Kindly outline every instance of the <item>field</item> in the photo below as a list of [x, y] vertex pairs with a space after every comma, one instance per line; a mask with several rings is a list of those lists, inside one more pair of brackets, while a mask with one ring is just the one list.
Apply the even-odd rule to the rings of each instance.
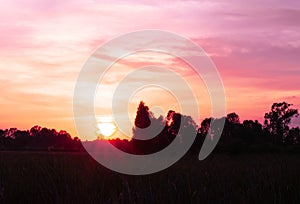
[[184, 158], [170, 168], [155, 174], [143, 176], [129, 176], [113, 172], [98, 164], [85, 153], [25, 152], [0, 152], [0, 203], [300, 203], [300, 154], [250, 154], [236, 155], [214, 154], [204, 161], [198, 161], [190, 157]]

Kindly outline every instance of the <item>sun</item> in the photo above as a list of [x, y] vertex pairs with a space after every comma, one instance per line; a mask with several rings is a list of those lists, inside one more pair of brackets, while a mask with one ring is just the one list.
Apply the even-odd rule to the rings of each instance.
[[97, 126], [98, 126], [99, 131], [97, 132], [101, 135], [99, 136], [105, 137], [109, 137], [113, 135], [116, 131], [116, 127], [113, 123], [113, 119], [110, 117], [104, 116], [100, 116], [102, 117], [99, 117]]
[[114, 124], [110, 123], [101, 123], [103, 124], [98, 124], [99, 132], [99, 133], [105, 137], [107, 137], [112, 136], [116, 129], [116, 126]]

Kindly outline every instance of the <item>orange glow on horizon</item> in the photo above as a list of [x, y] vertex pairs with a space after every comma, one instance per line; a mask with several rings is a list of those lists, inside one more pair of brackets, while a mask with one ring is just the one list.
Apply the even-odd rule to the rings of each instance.
[[[231, 0], [209, 1], [186, 1], [162, 2], [159, 6], [155, 3], [132, 0], [121, 2], [110, 1], [104, 2], [78, 0], [73, 3], [67, 4], [62, 1], [48, 2], [17, 2], [5, 0], [0, 10], [0, 72], [1, 103], [0, 120], [0, 130], [14, 127], [27, 130], [36, 125], [58, 130], [67, 130], [73, 137], [78, 136], [74, 122], [72, 108], [74, 88], [79, 72], [88, 58], [103, 43], [124, 33], [151, 28], [171, 31], [192, 40], [206, 51], [216, 65], [224, 84], [227, 103], [227, 113], [236, 112], [242, 120], [248, 119], [257, 120], [262, 123], [264, 114], [269, 111], [272, 103], [284, 101], [293, 104], [293, 108], [300, 108], [300, 64], [299, 17], [297, 12], [285, 13], [290, 9], [295, 9], [295, 3], [291, 1], [277, 1], [272, 4], [272, 8], [266, 3], [249, 2], [241, 4]], [[197, 124], [203, 119], [211, 116], [211, 108], [209, 94], [204, 83], [197, 79], [185, 63], [171, 56], [159, 54], [154, 55], [144, 52], [124, 57], [113, 66], [103, 84], [97, 91], [95, 98], [95, 116], [111, 116], [111, 94], [124, 73], [146, 65], [166, 66], [183, 75], [185, 80], [192, 84], [192, 89], [199, 102], [200, 114]], [[135, 92], [128, 103], [128, 114], [133, 122], [139, 100], [143, 100], [155, 112], [155, 116], [166, 114], [170, 108], [180, 113], [180, 108], [174, 97], [165, 90], [161, 90], [156, 86]], [[108, 138], [118, 137], [112, 123], [99, 127]], [[300, 117], [292, 122], [300, 127]], [[263, 19], [265, 13], [273, 13], [274, 15]], [[136, 80], [131, 80], [133, 86]]]

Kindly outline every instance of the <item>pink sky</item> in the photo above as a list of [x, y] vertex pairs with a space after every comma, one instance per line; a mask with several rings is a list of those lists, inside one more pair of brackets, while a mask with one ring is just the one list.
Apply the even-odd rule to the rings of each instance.
[[[37, 124], [51, 128], [65, 129], [75, 136], [76, 132], [72, 116], [72, 100], [74, 85], [79, 72], [87, 59], [101, 43], [125, 33], [143, 29], [160, 29], [170, 31], [191, 39], [202, 47], [212, 58], [221, 75], [225, 87], [227, 100], [227, 112], [236, 111], [242, 119], [257, 119], [261, 121], [265, 112], [269, 111], [272, 102], [286, 101], [294, 104], [294, 108], [300, 108], [300, 1], [257, 1], [224, 0], [214, 1], [161, 1], [157, 4], [150, 1], [107, 1], [69, 0], [65, 1], [51, 0], [30, 0], [26, 1], [18, 0], [1, 0], [0, 15], [0, 73], [1, 95], [0, 128], [18, 127], [20, 129], [27, 129]], [[295, 120], [293, 124], [300, 125], [300, 120]]]

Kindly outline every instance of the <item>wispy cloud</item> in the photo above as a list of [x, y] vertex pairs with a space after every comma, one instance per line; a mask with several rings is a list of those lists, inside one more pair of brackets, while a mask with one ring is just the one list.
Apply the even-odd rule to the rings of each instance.
[[[28, 128], [37, 122], [56, 127], [66, 126], [71, 133], [76, 135], [72, 120], [72, 99], [74, 83], [81, 68], [87, 59], [96, 49], [102, 43], [121, 34], [143, 29], [161, 29], [171, 31], [192, 39], [201, 46], [211, 57], [219, 70], [225, 85], [228, 101], [229, 111], [233, 110], [241, 113], [242, 118], [252, 117], [258, 119], [274, 101], [281, 100], [285, 95], [298, 109], [300, 105], [298, 98], [289, 98], [289, 96], [299, 96], [300, 84], [298, 79], [300, 62], [300, 2], [296, 0], [281, 1], [277, 0], [257, 1], [224, 0], [208, 1], [162, 1], [156, 2], [148, 0], [139, 1], [133, 0], [120, 1], [74, 0], [61, 1], [55, 0], [30, 0], [26, 1], [18, 0], [2, 0], [2, 6], [0, 10], [0, 69], [1, 73], [0, 78], [2, 94], [0, 100], [5, 111], [1, 111], [0, 128], [17, 125]], [[152, 58], [158, 65], [169, 64], [178, 70], [185, 67], [172, 58]], [[124, 70], [131, 67], [145, 65], [144, 60], [152, 61], [141, 56], [140, 60], [127, 59], [122, 61]], [[114, 82], [121, 77], [122, 71], [115, 73], [113, 77], [106, 81], [107, 86], [111, 88]], [[193, 73], [182, 70], [179, 72], [186, 77], [193, 77]], [[256, 108], [252, 108], [254, 102], [258, 104]]]

